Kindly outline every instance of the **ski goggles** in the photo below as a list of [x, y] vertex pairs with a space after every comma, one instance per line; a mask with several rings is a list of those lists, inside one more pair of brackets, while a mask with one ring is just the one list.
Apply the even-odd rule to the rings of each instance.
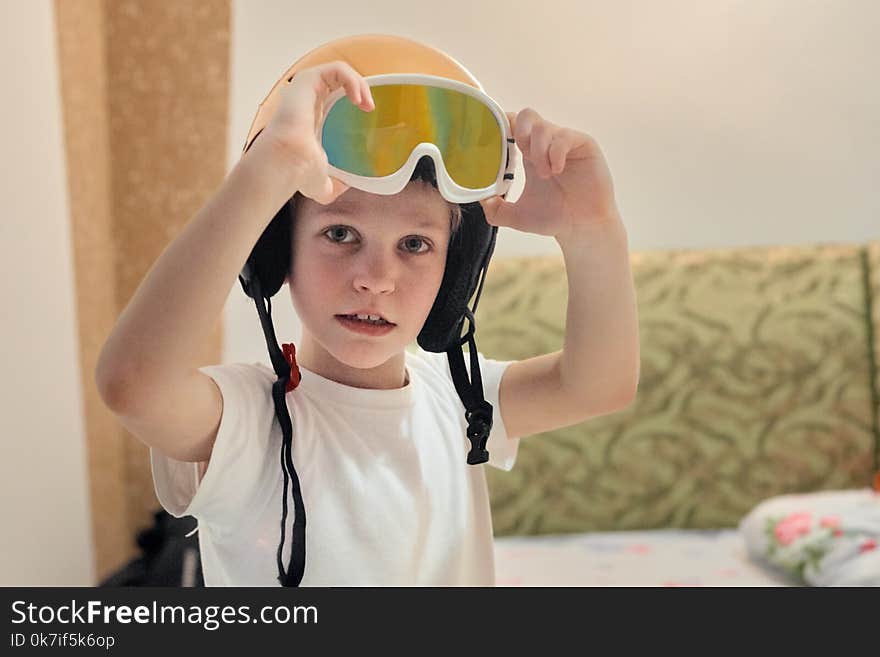
[[466, 203], [506, 194], [512, 183], [519, 158], [507, 117], [499, 105], [479, 88], [445, 78], [421, 74], [384, 74], [364, 77], [369, 85], [375, 108], [367, 112], [354, 105], [346, 95], [343, 88], [338, 89], [325, 100], [323, 118], [315, 133], [328, 158], [329, 174], [350, 186], [371, 193], [389, 195], [399, 193], [408, 183], [419, 160], [426, 155], [434, 160], [439, 193], [452, 203]]

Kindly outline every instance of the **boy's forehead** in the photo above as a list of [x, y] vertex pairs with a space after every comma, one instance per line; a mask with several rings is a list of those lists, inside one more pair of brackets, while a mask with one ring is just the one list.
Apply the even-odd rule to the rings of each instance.
[[327, 206], [315, 204], [316, 214], [347, 214], [366, 218], [372, 215], [377, 215], [385, 218], [396, 217], [411, 222], [415, 220], [419, 225], [431, 225], [448, 228], [449, 216], [449, 204], [434, 190], [427, 191], [411, 185], [397, 195], [385, 195], [373, 194], [351, 188]]

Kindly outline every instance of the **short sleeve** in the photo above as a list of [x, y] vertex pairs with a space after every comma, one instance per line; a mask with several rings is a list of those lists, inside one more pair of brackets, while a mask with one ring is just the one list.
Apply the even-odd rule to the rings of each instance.
[[[500, 400], [500, 387], [502, 378], [508, 366], [517, 361], [502, 361], [487, 358], [478, 351], [478, 358], [484, 398], [493, 406], [493, 423], [486, 446], [489, 456], [488, 465], [510, 472], [515, 462], [520, 439], [519, 437], [511, 438], [508, 434], [504, 421]], [[440, 367], [452, 385], [451, 372], [446, 354], [440, 353], [424, 352], [424, 357], [435, 367]], [[463, 352], [465, 367], [470, 377], [470, 354], [467, 351]]]
[[189, 515], [210, 526], [214, 533], [220, 535], [233, 533], [260, 511], [268, 493], [268, 484], [272, 482], [272, 467], [278, 468], [275, 450], [271, 448], [274, 411], [271, 389], [274, 378], [270, 369], [258, 364], [238, 363], [203, 367], [198, 370], [214, 379], [223, 397], [222, 417], [207, 469], [199, 484], [199, 463], [178, 461], [155, 449], [150, 448], [151, 466], [155, 490], [162, 507], [175, 517]]
[[[489, 453], [488, 464], [504, 471], [511, 471], [516, 459], [520, 438], [509, 436], [503, 420], [503, 415], [500, 400], [500, 386], [503, 375], [509, 365], [516, 361], [502, 361], [485, 358], [482, 353], [478, 352], [478, 358], [485, 399], [493, 406], [493, 422], [486, 448]], [[470, 374], [470, 355], [465, 354], [466, 368]]]

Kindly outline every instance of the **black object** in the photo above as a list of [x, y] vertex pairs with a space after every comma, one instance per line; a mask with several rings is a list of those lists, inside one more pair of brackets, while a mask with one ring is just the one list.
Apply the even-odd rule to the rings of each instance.
[[144, 554], [130, 561], [123, 567], [100, 582], [98, 587], [143, 586], [197, 587], [205, 587], [202, 571], [197, 533], [187, 537], [194, 527], [195, 520], [191, 517], [176, 518], [162, 509], [154, 513], [155, 523], [153, 527], [141, 531], [137, 534], [136, 541]]

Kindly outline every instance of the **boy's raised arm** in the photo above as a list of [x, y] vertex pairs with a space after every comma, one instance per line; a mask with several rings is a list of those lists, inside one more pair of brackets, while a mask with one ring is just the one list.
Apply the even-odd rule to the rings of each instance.
[[140, 440], [174, 458], [205, 462], [210, 456], [222, 416], [222, 396], [211, 378], [200, 372], [190, 360], [205, 335], [212, 328], [254, 245], [279, 209], [296, 192], [325, 205], [346, 191], [347, 185], [328, 176], [328, 159], [315, 133], [318, 117], [329, 95], [342, 86], [349, 100], [366, 112], [374, 107], [366, 80], [345, 62], [336, 61], [301, 70], [280, 88], [278, 105], [270, 121], [209, 202], [195, 215], [153, 265], [118, 320], [100, 354], [95, 373], [95, 382], [105, 403]]
[[191, 357], [221, 314], [225, 301], [253, 247], [277, 211], [298, 189], [298, 172], [293, 153], [279, 141], [260, 136], [228, 175], [219, 189], [195, 215], [155, 262], [120, 316], [101, 352], [95, 372], [96, 384], [106, 404], [116, 412], [137, 414], [137, 405], [153, 403], [150, 392], [190, 375], [193, 368]]

